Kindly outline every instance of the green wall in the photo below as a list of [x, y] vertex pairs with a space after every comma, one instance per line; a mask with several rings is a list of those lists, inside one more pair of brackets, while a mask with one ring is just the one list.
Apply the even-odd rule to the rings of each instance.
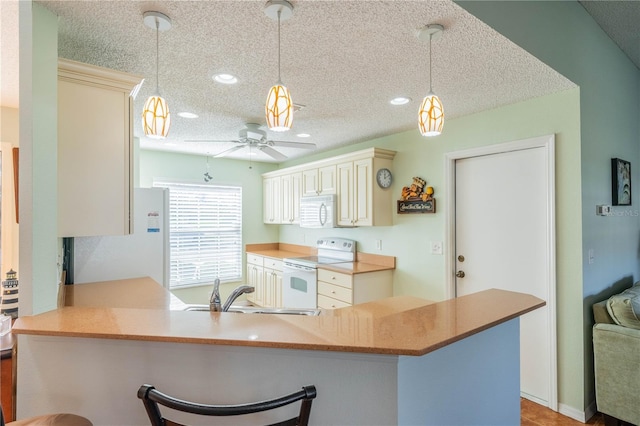
[[[610, 217], [595, 216], [595, 205], [611, 203], [610, 159], [616, 156], [632, 162], [632, 182], [639, 182], [640, 136], [640, 72], [576, 1], [546, 2], [525, 1], [517, 2], [468, 1], [457, 3], [523, 48], [580, 86], [580, 93], [582, 205], [576, 204], [575, 216], [582, 217], [582, 245], [576, 245], [575, 250], [581, 252], [583, 263], [582, 293], [571, 299], [570, 304], [582, 307], [583, 337], [581, 348], [570, 348], [575, 361], [583, 364], [583, 383], [567, 382], [561, 386], [560, 401], [576, 408], [592, 407], [595, 398], [591, 331], [593, 323], [591, 305], [637, 280], [640, 272], [638, 257], [639, 248], [640, 220], [637, 207], [614, 207], [614, 215]], [[632, 188], [632, 200], [640, 200], [638, 187], [637, 183]], [[590, 265], [587, 258], [589, 250], [593, 250], [596, 259]]]
[[[481, 2], [457, 2], [463, 7], [580, 86], [581, 88], [465, 117], [447, 121], [443, 135], [435, 139], [421, 139], [416, 130], [305, 158], [305, 162], [374, 145], [399, 151], [394, 164], [396, 193], [416, 175], [424, 177], [435, 189], [439, 212], [428, 217], [396, 216], [393, 227], [336, 229], [334, 235], [355, 238], [362, 251], [398, 256], [398, 268], [393, 276], [397, 294], [412, 294], [437, 300], [444, 298], [444, 257], [426, 254], [429, 241], [444, 241], [443, 154], [450, 151], [556, 133], [558, 296], [559, 401], [567, 412], [584, 412], [594, 399], [591, 353], [591, 302], [614, 291], [614, 285], [625, 285], [638, 278], [638, 239], [640, 219], [636, 208], [615, 208], [613, 217], [595, 217], [595, 205], [610, 203], [610, 157], [620, 157], [632, 161], [633, 181], [638, 183], [639, 135], [639, 72], [576, 2]], [[56, 190], [55, 127], [55, 82], [57, 18], [32, 2], [21, 2], [21, 125], [21, 219], [20, 252], [22, 314], [55, 308], [55, 284], [57, 280]], [[262, 192], [260, 174], [275, 167], [256, 163], [250, 171], [246, 162], [217, 159], [209, 165], [226, 182], [240, 182], [245, 190], [244, 243], [277, 241], [309, 245], [322, 232], [290, 226], [263, 225], [261, 218]], [[204, 157], [140, 151], [140, 186], [149, 186], [151, 176], [200, 180], [206, 166]], [[583, 262], [583, 254], [593, 248], [595, 263]], [[382, 251], [375, 250], [376, 239], [382, 239]], [[639, 200], [637, 183], [633, 188], [633, 199]]]
[[[409, 294], [435, 300], [444, 300], [446, 292], [445, 284], [444, 256], [430, 254], [429, 241], [444, 241], [445, 207], [447, 202], [442, 193], [444, 186], [443, 155], [448, 152], [551, 134], [556, 134], [556, 199], [558, 319], [558, 345], [559, 395], [560, 401], [578, 410], [583, 409], [579, 398], [572, 398], [571, 388], [581, 388], [582, 305], [574, 302], [581, 299], [582, 292], [581, 235], [581, 218], [575, 208], [581, 204], [579, 89], [568, 91], [460, 118], [447, 121], [442, 136], [430, 139], [421, 138], [417, 129], [396, 135], [322, 154], [314, 157], [331, 156], [345, 151], [374, 146], [398, 151], [394, 161], [394, 182], [391, 189], [399, 196], [401, 188], [410, 183], [413, 176], [420, 176], [434, 187], [438, 213], [434, 215], [395, 215], [393, 226], [331, 230], [334, 235], [357, 239], [360, 251], [397, 256], [397, 268], [394, 274], [395, 294]], [[318, 237], [327, 232], [281, 225], [280, 241], [298, 243]], [[375, 239], [383, 239], [382, 252], [376, 251]], [[496, 195], [488, 193], [488, 199]]]
[[[444, 153], [551, 134], [556, 134], [556, 189], [557, 265], [558, 317], [559, 389], [581, 388], [582, 363], [575, 361], [581, 356], [582, 338], [582, 305], [571, 302], [582, 297], [582, 267], [580, 250], [581, 242], [581, 216], [576, 214], [576, 206], [581, 205], [579, 89], [567, 91], [448, 121], [441, 136], [430, 139], [420, 137], [418, 129], [310, 156], [280, 165], [285, 167], [374, 146], [397, 151], [393, 166], [394, 180], [391, 191], [399, 196], [402, 187], [410, 183], [413, 176], [423, 177], [434, 188], [438, 209], [435, 215], [394, 215], [394, 225], [386, 227], [338, 228], [331, 230], [331, 235], [357, 240], [359, 251], [397, 256], [397, 268], [394, 272], [394, 291], [396, 295], [407, 294], [440, 301], [446, 296], [444, 255], [430, 255], [430, 241], [444, 241], [446, 205], [444, 197]], [[327, 236], [327, 230], [303, 229], [296, 225], [263, 225], [262, 220], [262, 200], [261, 173], [275, 169], [273, 165], [254, 163], [254, 169], [250, 171], [246, 162], [220, 159], [210, 159], [211, 174], [227, 182], [243, 184], [244, 224], [244, 244], [275, 241], [311, 246], [318, 237]], [[140, 150], [140, 186], [150, 186], [154, 176], [201, 181], [206, 165], [205, 157]], [[191, 303], [207, 303], [210, 290], [209, 285], [175, 292], [179, 297]], [[580, 411], [580, 401], [571, 402], [561, 390], [559, 400]], [[382, 239], [382, 250], [377, 250], [375, 242]]]
[[57, 305], [57, 284], [60, 278], [59, 257], [60, 240], [57, 235], [57, 107], [57, 17], [39, 5], [21, 1], [19, 7], [20, 33], [20, 157], [19, 180], [20, 184], [19, 205], [20, 215], [19, 260], [18, 277], [20, 281], [20, 315], [35, 314], [55, 309]]
[[[209, 158], [209, 173], [214, 179], [209, 183], [240, 185], [243, 189], [243, 243], [261, 243], [278, 241], [278, 227], [262, 225], [262, 174], [276, 169], [277, 165], [266, 163], [253, 163], [250, 170], [248, 162], [219, 158]], [[180, 154], [149, 150], [136, 150], [136, 154], [139, 158], [139, 187], [152, 187], [154, 178], [167, 178], [196, 183], [204, 183], [203, 175], [207, 170], [207, 160], [204, 156]], [[212, 289], [210, 285], [175, 290], [173, 293], [187, 303], [207, 303]], [[226, 283], [221, 286], [221, 294], [224, 298], [238, 283]]]

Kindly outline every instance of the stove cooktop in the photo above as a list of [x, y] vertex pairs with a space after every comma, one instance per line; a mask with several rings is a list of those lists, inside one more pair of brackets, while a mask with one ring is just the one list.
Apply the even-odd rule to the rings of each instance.
[[315, 267], [320, 264], [327, 264], [348, 262], [353, 260], [335, 258], [323, 256], [305, 256], [307, 257], [285, 258], [284, 262], [296, 264], [301, 264], [306, 266]]
[[289, 264], [300, 265], [314, 268], [321, 264], [325, 264], [351, 262], [355, 260], [356, 245], [355, 241], [341, 238], [322, 238], [317, 240], [316, 246], [318, 251], [318, 256], [309, 256], [290, 258], [285, 258], [284, 262]]

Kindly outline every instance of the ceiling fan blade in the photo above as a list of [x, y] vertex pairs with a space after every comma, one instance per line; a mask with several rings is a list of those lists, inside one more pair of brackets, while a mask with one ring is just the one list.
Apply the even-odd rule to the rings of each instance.
[[268, 146], [259, 146], [261, 147], [257, 147], [268, 155], [277, 160], [286, 160], [288, 157]]
[[197, 142], [195, 143], [201, 142], [205, 142], [224, 143], [242, 143], [241, 141], [237, 140], [184, 140], [184, 142], [188, 142], [190, 143]]
[[221, 152], [213, 156], [215, 158], [223, 157], [229, 154], [245, 147], [247, 145], [238, 145], [231, 148]]
[[289, 147], [295, 148], [308, 149], [315, 149], [316, 145], [313, 143], [291, 142], [293, 141], [271, 141], [275, 147], [276, 146]]

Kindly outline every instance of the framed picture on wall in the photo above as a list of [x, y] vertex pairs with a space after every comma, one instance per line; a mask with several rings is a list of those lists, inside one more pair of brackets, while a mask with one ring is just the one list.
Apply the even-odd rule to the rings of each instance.
[[632, 205], [631, 190], [631, 167], [630, 162], [616, 158], [611, 158], [612, 184], [612, 205], [616, 206], [623, 205]]

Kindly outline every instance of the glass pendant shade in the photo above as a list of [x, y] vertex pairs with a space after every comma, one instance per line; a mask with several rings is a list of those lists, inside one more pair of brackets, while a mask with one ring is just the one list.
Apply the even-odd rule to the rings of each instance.
[[167, 103], [161, 96], [156, 95], [148, 98], [144, 106], [142, 116], [142, 121], [144, 132], [147, 137], [158, 139], [165, 138], [168, 134], [170, 126], [170, 115]]
[[168, 105], [165, 99], [159, 95], [159, 31], [168, 31], [171, 27], [171, 21], [169, 17], [160, 12], [154, 11], [148, 11], [143, 13], [143, 19], [144, 25], [155, 30], [156, 34], [156, 82], [155, 95], [149, 97], [144, 105], [142, 115], [142, 123], [145, 136], [155, 139], [163, 139], [167, 137], [170, 127], [170, 115]]
[[265, 106], [266, 122], [269, 129], [273, 131], [281, 132], [290, 130], [293, 122], [293, 105], [289, 91], [283, 84], [276, 84], [270, 89]]
[[444, 113], [443, 106], [438, 96], [430, 92], [424, 99], [419, 110], [419, 129], [422, 135], [427, 137], [440, 135], [442, 131], [444, 122]]

